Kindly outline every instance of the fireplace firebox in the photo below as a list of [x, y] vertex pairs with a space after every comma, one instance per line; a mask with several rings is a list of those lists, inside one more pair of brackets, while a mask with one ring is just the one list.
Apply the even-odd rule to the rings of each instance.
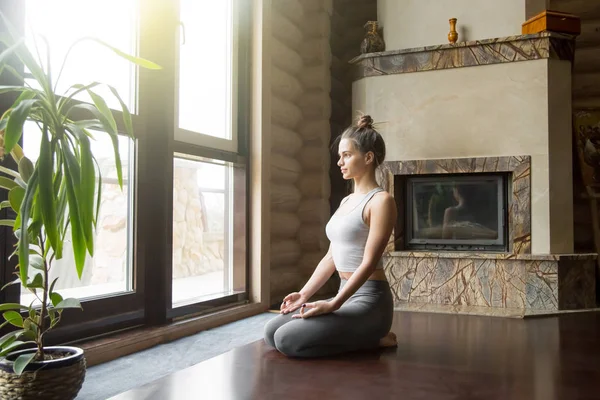
[[435, 174], [404, 177], [404, 207], [405, 235], [404, 242], [406, 249], [461, 251], [497, 251], [504, 252], [508, 250], [508, 195], [509, 175], [504, 173], [488, 173], [484, 174]]

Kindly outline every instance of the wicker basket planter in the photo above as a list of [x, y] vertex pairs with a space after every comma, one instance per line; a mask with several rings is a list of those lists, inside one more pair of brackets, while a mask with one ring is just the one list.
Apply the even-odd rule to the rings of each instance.
[[74, 400], [81, 388], [86, 374], [86, 363], [83, 350], [77, 347], [59, 346], [45, 348], [46, 353], [61, 357], [41, 362], [31, 362], [19, 377], [13, 371], [13, 361], [21, 354], [35, 351], [35, 349], [27, 349], [12, 353], [0, 361], [0, 399], [29, 400]]

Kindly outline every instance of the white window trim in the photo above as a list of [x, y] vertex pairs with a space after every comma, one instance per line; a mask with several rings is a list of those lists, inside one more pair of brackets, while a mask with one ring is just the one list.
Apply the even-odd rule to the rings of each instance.
[[[180, 58], [179, 45], [176, 46], [177, 59], [175, 75], [175, 118], [174, 139], [179, 142], [236, 153], [238, 152], [238, 129], [237, 125], [238, 103], [238, 99], [239, 55], [239, 44], [237, 39], [239, 35], [240, 8], [237, 0], [232, 0], [232, 33], [231, 59], [229, 96], [231, 113], [230, 114], [228, 123], [231, 134], [231, 139], [225, 139], [205, 134], [184, 129], [179, 127], [179, 98], [180, 76], [179, 72]], [[181, 43], [181, 28], [177, 33], [178, 43]]]

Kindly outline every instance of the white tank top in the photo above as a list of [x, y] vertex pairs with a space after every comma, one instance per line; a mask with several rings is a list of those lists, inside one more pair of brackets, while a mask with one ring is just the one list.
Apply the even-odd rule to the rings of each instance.
[[[364, 222], [363, 215], [364, 208], [368, 201], [377, 193], [384, 190], [378, 187], [365, 194], [364, 198], [351, 210], [345, 214], [340, 214], [336, 211], [326, 226], [326, 234], [331, 243], [332, 256], [337, 270], [341, 272], [355, 272], [362, 262], [369, 232], [369, 226]], [[376, 269], [383, 269], [383, 263], [381, 259], [377, 263]]]

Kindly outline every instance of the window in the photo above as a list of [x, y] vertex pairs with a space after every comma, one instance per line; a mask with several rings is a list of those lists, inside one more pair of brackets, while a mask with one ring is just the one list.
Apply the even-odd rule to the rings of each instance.
[[[123, 191], [116, 183], [112, 150], [106, 144], [108, 137], [102, 132], [95, 132], [92, 150], [100, 163], [103, 178], [101, 204], [94, 257], [86, 260], [83, 279], [78, 279], [68, 253], [53, 266], [53, 273], [60, 276], [58, 292], [81, 299], [84, 311], [65, 312], [60, 328], [48, 334], [51, 341], [64, 342], [144, 324], [163, 324], [174, 318], [184, 317], [247, 301], [247, 132], [249, 66], [247, 55], [250, 32], [251, 2], [240, 0], [207, 1], [191, 0], [62, 0], [58, 2], [26, 0], [0, 9], [23, 34], [32, 53], [52, 68], [56, 94], [60, 96], [74, 83], [102, 82], [93, 91], [104, 96], [117, 121], [122, 121], [121, 106], [105, 84], [115, 88], [131, 111], [135, 138], [127, 137], [123, 126], [119, 125], [119, 144], [124, 176]], [[83, 40], [70, 49], [72, 43], [83, 37], [94, 37], [126, 53], [148, 59], [162, 66], [162, 71], [150, 71], [133, 65], [94, 41]], [[14, 244], [10, 235], [0, 235], [0, 285], [12, 278], [15, 262], [7, 257]], [[38, 127], [27, 123], [22, 140], [25, 153], [35, 161], [40, 141]], [[27, 303], [33, 297], [13, 284], [2, 296], [6, 301]], [[91, 99], [83, 93], [76, 97], [76, 101], [87, 102]], [[25, 81], [32, 84], [34, 78], [25, 71]], [[62, 59], [68, 52], [70, 57], [63, 68]], [[73, 117], [87, 119], [89, 114]]]
[[[246, 179], [235, 179], [235, 169], [244, 170], [243, 166], [230, 160], [239, 161], [238, 147], [237, 110], [239, 74], [236, 66], [238, 50], [237, 31], [239, 10], [235, 9], [239, 3], [232, 0], [214, 1], [180, 0], [179, 60], [176, 99], [176, 117], [175, 136], [177, 151], [174, 158], [172, 307], [176, 308], [229, 297], [236, 301], [242, 299], [245, 292], [246, 276], [244, 257], [234, 255], [234, 237], [246, 238], [245, 224], [234, 218], [234, 194], [245, 196]], [[238, 208], [246, 205], [235, 203]]]
[[245, 288], [236, 283], [245, 280], [245, 269], [234, 268], [233, 247], [233, 238], [235, 229], [233, 208], [234, 204], [233, 199], [234, 169], [231, 163], [221, 162], [216, 160], [202, 159], [195, 160], [178, 155], [174, 162], [173, 253], [173, 308], [201, 300], [208, 300], [233, 294], [243, 292]]
[[[180, 0], [181, 33], [179, 51], [180, 61], [179, 65], [178, 124], [176, 139], [201, 145], [209, 145], [234, 151], [236, 140], [232, 122], [233, 112], [233, 78], [234, 46], [232, 29], [234, 16], [233, 0], [210, 1]], [[209, 140], [213, 138], [219, 138], [224, 140]]]

